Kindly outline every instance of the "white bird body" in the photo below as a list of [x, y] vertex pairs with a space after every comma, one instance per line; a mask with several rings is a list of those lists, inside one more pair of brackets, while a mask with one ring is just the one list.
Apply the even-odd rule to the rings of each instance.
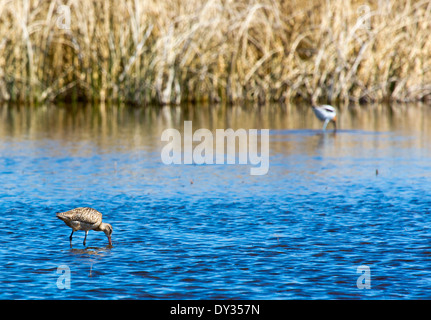
[[98, 211], [94, 209], [86, 207], [81, 208], [76, 208], [69, 211], [58, 213], [56, 215], [58, 218], [65, 222], [66, 225], [72, 228], [72, 232], [69, 238], [70, 240], [70, 245], [72, 245], [72, 237], [74, 232], [80, 230], [85, 231], [84, 245], [85, 247], [87, 235], [89, 230], [99, 231], [103, 231], [108, 238], [109, 244], [112, 245], [111, 236], [113, 229], [111, 225], [107, 223], [102, 223], [102, 214]]
[[319, 120], [324, 121], [323, 130], [325, 130], [328, 123], [331, 121], [334, 123], [334, 130], [336, 130], [336, 112], [335, 108], [329, 105], [322, 105], [318, 106], [312, 106], [314, 112], [316, 116]]

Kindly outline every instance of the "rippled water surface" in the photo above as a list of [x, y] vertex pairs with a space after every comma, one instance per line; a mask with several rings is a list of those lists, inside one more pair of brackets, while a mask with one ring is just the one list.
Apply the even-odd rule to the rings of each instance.
[[[431, 108], [427, 106], [374, 106], [339, 109], [339, 130], [334, 134], [330, 129], [323, 135], [319, 122], [308, 108], [275, 105], [261, 108], [250, 107], [146, 108], [85, 106], [0, 107], [0, 263], [1, 299], [358, 299], [431, 298]], [[250, 176], [250, 165], [164, 165], [161, 160], [161, 132], [170, 127], [181, 131], [185, 120], [193, 120], [193, 129], [270, 129], [270, 166], [267, 176]], [[97, 208], [114, 228], [112, 248], [103, 233], [90, 231], [85, 248], [82, 243], [85, 233], [75, 231], [72, 249], [68, 239], [71, 229], [55, 217], [55, 213], [82, 206]], [[358, 289], [359, 266], [370, 267], [370, 289]], [[58, 267], [70, 269], [70, 288], [60, 289], [65, 283]]]

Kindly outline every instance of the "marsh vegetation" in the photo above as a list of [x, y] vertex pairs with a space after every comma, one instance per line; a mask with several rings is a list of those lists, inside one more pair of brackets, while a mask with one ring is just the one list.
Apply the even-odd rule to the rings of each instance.
[[41, 0], [1, 0], [0, 5], [0, 100], [36, 102], [80, 100], [89, 101], [117, 101], [139, 104], [157, 103], [161, 104], [204, 101], [250, 101], [261, 102], [295, 100], [330, 102], [368, 102], [429, 100], [431, 95], [431, 2], [407, 0], [397, 1], [348, 1], [202, 0], [179, 1], [133, 0], [110, 1], [94, 0], [45, 1]]

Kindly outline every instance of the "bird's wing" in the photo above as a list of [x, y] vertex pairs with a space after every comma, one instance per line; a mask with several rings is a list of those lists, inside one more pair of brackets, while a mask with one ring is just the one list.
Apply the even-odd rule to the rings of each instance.
[[72, 210], [71, 209], [72, 216], [71, 214], [72, 218], [73, 221], [77, 221], [84, 222], [90, 224], [100, 224], [102, 221], [102, 214], [98, 211], [94, 209], [90, 208], [77, 208]]

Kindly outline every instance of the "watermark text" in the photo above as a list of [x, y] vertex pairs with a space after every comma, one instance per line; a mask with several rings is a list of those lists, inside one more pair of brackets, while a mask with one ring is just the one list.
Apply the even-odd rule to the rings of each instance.
[[[185, 121], [183, 138], [179, 131], [171, 128], [164, 130], [161, 136], [161, 141], [168, 142], [163, 148], [161, 152], [161, 159], [163, 163], [168, 165], [173, 164], [248, 164], [252, 165], [250, 172], [251, 175], [266, 175], [269, 169], [269, 129], [261, 129], [259, 134], [257, 129], [239, 129], [235, 131], [232, 129], [216, 129], [215, 138], [211, 131], [203, 128], [196, 130], [193, 134], [192, 127], [192, 121]], [[193, 148], [193, 142], [200, 142], [200, 143]], [[238, 157], [236, 157], [236, 150], [238, 146]], [[260, 144], [258, 138], [260, 136]]]

